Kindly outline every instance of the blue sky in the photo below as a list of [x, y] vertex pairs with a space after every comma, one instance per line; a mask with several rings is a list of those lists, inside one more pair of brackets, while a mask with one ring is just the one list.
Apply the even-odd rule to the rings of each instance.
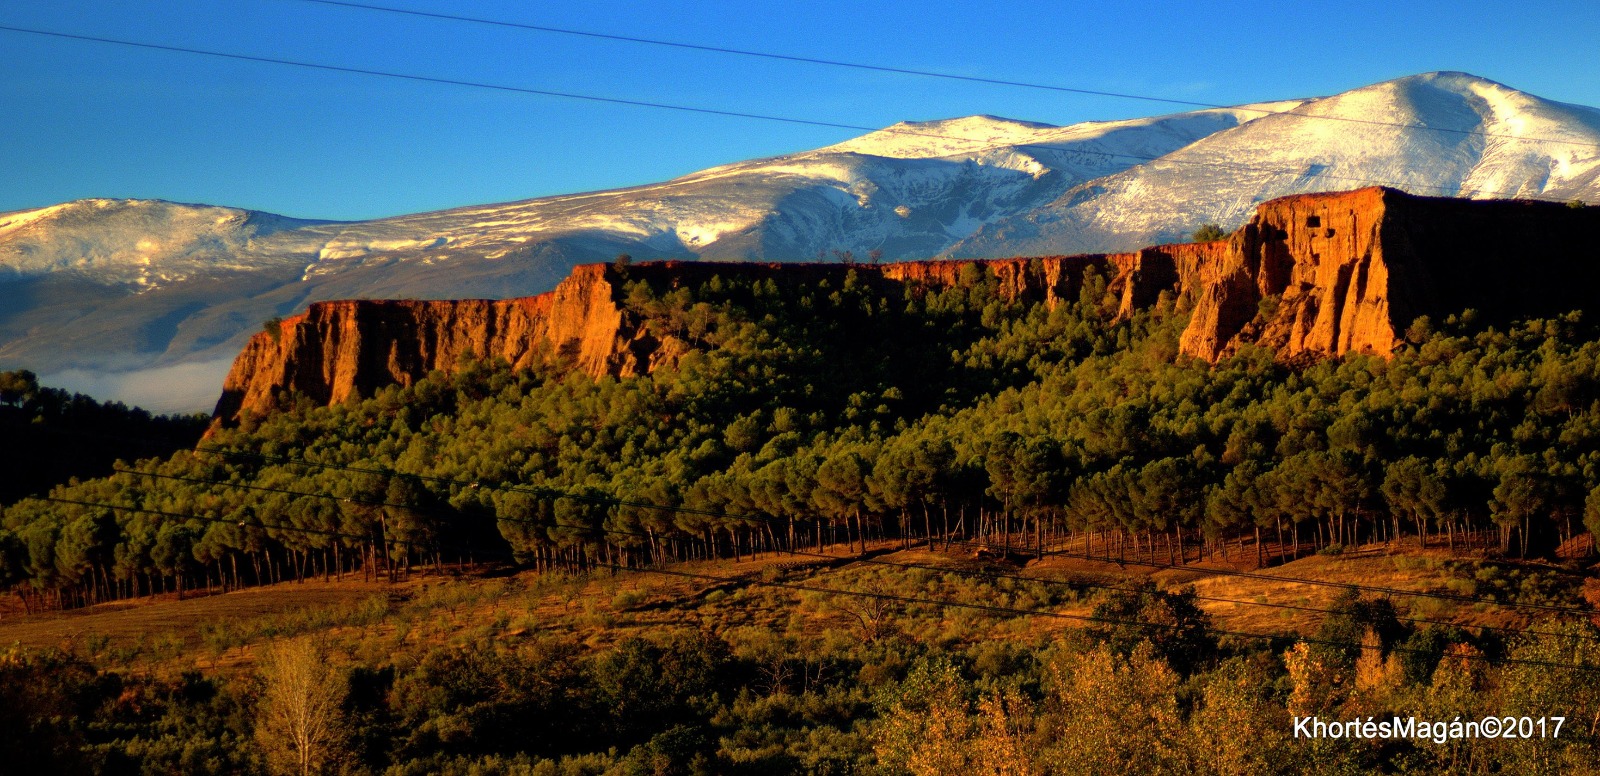
[[[247, 207], [303, 217], [356, 219], [660, 181], [712, 165], [826, 145], [860, 133], [397, 81], [0, 32], [0, 212], [86, 197], [140, 197]], [[1129, 3], [723, 2], [680, 3], [370, 0], [377, 4], [627, 35], [1226, 104], [1327, 94], [1426, 70], [1465, 70], [1551, 99], [1600, 106], [1600, 2], [1562, 2]], [[353, 67], [871, 126], [983, 113], [1059, 124], [1174, 112], [1159, 104], [822, 67], [496, 28], [278, 0], [66, 0], [0, 5], [0, 24]]]

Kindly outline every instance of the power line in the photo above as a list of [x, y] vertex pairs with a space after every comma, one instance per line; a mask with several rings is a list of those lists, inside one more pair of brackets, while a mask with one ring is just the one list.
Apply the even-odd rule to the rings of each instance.
[[[841, 556], [790, 548], [782, 552], [792, 555], [834, 560], [845, 559], [855, 563], [983, 578], [1042, 584], [1048, 586], [1105, 590], [1138, 593], [1138, 589], [1126, 586], [1071, 580], [1059, 580], [972, 569], [951, 568], [925, 564], [881, 560], [876, 558]], [[311, 493], [274, 487], [117, 468], [118, 473], [201, 484], [374, 506], [399, 508], [438, 513], [446, 511], [422, 506], [384, 501], [342, 497], [324, 493]], [[492, 521], [524, 524], [542, 528], [564, 528], [593, 533], [649, 539], [654, 537], [647, 533], [584, 525], [496, 516], [489, 516]], [[1395, 615], [1397, 620], [1416, 624], [1480, 629], [1520, 635], [1566, 636], [1562, 634], [1534, 629], [1460, 623], [1399, 615]], [[1290, 610], [1332, 615], [1341, 613], [1333, 610], [1317, 607], [1192, 594], [1196, 600], [1282, 610]], [[963, 545], [990, 546], [969, 542], [958, 542]], [[1584, 635], [1585, 640], [1596, 640]]]
[[[118, 473], [144, 477], [229, 487], [239, 489], [302, 497], [326, 499], [332, 501], [378, 507], [385, 506], [427, 512], [443, 511], [420, 505], [411, 505], [353, 497], [338, 496], [330, 493], [311, 493], [275, 487], [158, 473], [119, 468], [113, 471]], [[492, 519], [522, 522], [535, 522], [506, 518], [496, 517]]]
[[[1225, 630], [1203, 625], [1186, 626], [1181, 624], [1127, 620], [1046, 610], [1019, 608], [832, 588], [748, 577], [734, 578], [665, 569], [635, 567], [595, 561], [592, 565], [613, 570], [745, 584], [823, 594], [842, 595], [893, 602], [955, 608], [1018, 616], [1040, 616], [1109, 625], [1139, 627], [1149, 630], [1184, 630], [1191, 627], [1214, 635], [1274, 641], [1294, 641], [1327, 646], [1368, 650], [1415, 653], [1433, 657], [1432, 651], [1394, 645], [1385, 650], [1382, 646], [1296, 636]], [[363, 541], [373, 541], [373, 537], [317, 529], [244, 521], [53, 497], [39, 497], [43, 501], [156, 515], [169, 518], [217, 523], [235, 523], [239, 526], [347, 538]], [[1508, 658], [1500, 658], [1501, 663], [1594, 672], [1600, 672], [1600, 666]], [[1492, 663], [1496, 661], [1485, 655], [1460, 656]], [[403, 544], [419, 544], [398, 539], [385, 540]]]
[[[669, 512], [773, 525], [772, 517], [754, 515], [738, 515], [719, 511], [670, 506], [606, 497], [572, 494], [555, 488], [477, 482], [403, 473], [392, 470], [319, 463], [298, 459], [204, 447], [197, 447], [195, 452], [273, 461], [290, 464], [392, 477], [404, 477], [450, 485], [474, 488], [482, 487], [528, 493], [545, 497], [563, 498], [583, 502], [651, 509]], [[1237, 575], [1255, 578], [1345, 589], [1356, 589], [1391, 595], [1442, 599], [1471, 603], [1481, 603], [1510, 608], [1522, 608], [1586, 616], [1594, 614], [1589, 610], [1549, 605], [1499, 601], [1455, 594], [1341, 583], [1248, 572], [1214, 570], [1219, 574]], [[1140, 562], [1144, 565], [1203, 572], [1214, 571], [1186, 566]], [[1066, 557], [1081, 557], [1088, 560], [1104, 559], [1059, 553]]]
[[230, 518], [171, 512], [146, 508], [86, 501], [52, 496], [38, 496], [33, 498], [42, 501], [155, 515], [169, 518], [235, 525], [242, 528], [253, 528], [303, 533], [338, 538], [345, 538], [366, 542], [374, 541], [401, 544], [425, 544], [417, 541], [397, 538], [381, 538], [321, 529], [263, 523], [258, 520], [253, 522], [245, 519]]
[[[972, 142], [971, 138], [910, 130], [870, 126], [709, 108], [438, 77], [176, 46], [70, 33], [0, 25], [0, 31], [4, 31], [162, 51], [402, 80], [601, 103], [828, 128]], [[1228, 162], [1211, 162], [1077, 148], [1064, 149], [1044, 144], [1000, 144], [966, 150], [967, 155], [1002, 149], [1041, 149], [1113, 159], [1124, 159], [1247, 173], [1294, 176], [1309, 180], [1317, 178], [1370, 185], [1381, 185], [1408, 190], [1428, 190], [1447, 196], [1456, 196], [1459, 189], [1441, 185], [1396, 182], [1356, 176], [1340, 175], [1321, 169], [1306, 175], [1306, 170], [1256, 167]], [[1519, 190], [1491, 191], [1477, 190], [1475, 194], [1482, 196], [1556, 202], [1556, 198], [1522, 194]]]
[[[1340, 614], [1335, 610], [1309, 606], [1204, 595], [1194, 592], [1194, 599], [1228, 604], [1328, 614]], [[1564, 635], [1535, 629], [1459, 623], [1450, 621], [1397, 615], [1396, 620], [1417, 624], [1479, 629], [1516, 634], [1549, 635]], [[1306, 579], [1297, 581], [1306, 584], [1320, 584], [1339, 589], [1377, 593], [1382, 595], [1409, 594], [1413, 592], [1382, 588]], [[1128, 587], [1059, 580], [1049, 580], [1018, 575], [996, 574], [997, 578], [1042, 582], [1048, 584], [1078, 585], [1117, 590], [1132, 590]], [[951, 543], [963, 546], [999, 549], [995, 544], [958, 540]], [[1555, 613], [1584, 617], [1592, 616], [1594, 612], [1565, 608]], [[1209, 572], [1209, 569], [1172, 565], [1172, 569], [1190, 571]], [[1079, 557], [1111, 563], [1116, 560], [1083, 556], [1065, 556]], [[1477, 603], [1501, 603], [1487, 600], [1478, 600]], [[927, 567], [931, 570], [942, 570], [935, 567]], [[1045, 552], [1046, 556], [1058, 553]], [[952, 570], [955, 574], [964, 572]]]
[[[527, 493], [548, 498], [562, 498], [582, 502], [639, 508], [777, 526], [782, 522], [763, 515], [743, 515], [717, 511], [665, 505], [600, 496], [569, 493], [555, 488], [466, 481], [434, 476], [409, 474], [392, 470], [313, 462], [300, 459], [198, 446], [194, 452], [221, 456], [242, 458], [381, 476], [411, 478], [416, 480], [470, 488], [485, 488]], [[1497, 601], [1483, 598], [1431, 591], [1411, 591], [1394, 588], [1244, 572], [1215, 570], [1219, 574], [1239, 575], [1285, 582], [1358, 590], [1396, 596], [1419, 597], [1585, 616], [1595, 615], [1592, 610], [1552, 605]], [[1162, 567], [1201, 572], [1208, 572], [1213, 570], [1170, 564], [1154, 564]], [[1067, 554], [1063, 557], [1078, 557], [1100, 561], [1105, 559]]]
[[1121, 92], [1116, 92], [1049, 84], [803, 56], [572, 29], [336, 0], [296, 0], [305, 3], [523, 30], [707, 52], [913, 76], [1113, 98], [1207, 109], [1237, 110], [1265, 115], [1287, 116], [1299, 119], [1323, 120], [1366, 125], [1432, 131], [1466, 136], [1600, 148], [1600, 144], [1551, 138], [1533, 137], [1341, 116], [1324, 116]]
[[738, 519], [766, 524], [772, 520], [766, 516], [742, 515], [678, 506], [667, 506], [654, 503], [572, 493], [557, 488], [460, 480], [443, 477], [405, 473], [392, 470], [315, 462], [281, 456], [225, 450], [211, 447], [195, 447], [193, 452], [229, 457], [240, 457], [291, 465], [297, 465], [390, 477], [397, 477], [474, 489], [485, 488], [526, 493], [548, 498], [560, 498], [583, 502], [640, 508], [709, 517]]
[[300, 0], [309, 3], [516, 29], [707, 52], [772, 59], [776, 60], [979, 83], [1037, 89], [1093, 96], [1109, 97], [1202, 108], [1224, 108], [1229, 107], [1201, 102], [1043, 84], [870, 64], [689, 43], [482, 18], [331, 0]]
[[430, 83], [586, 101], [642, 107], [842, 129], [875, 131], [872, 127], [763, 114], [759, 114], [602, 96], [395, 72], [218, 51], [52, 31], [0, 25], [0, 31], [5, 31], [187, 54], [201, 55], [235, 60]]

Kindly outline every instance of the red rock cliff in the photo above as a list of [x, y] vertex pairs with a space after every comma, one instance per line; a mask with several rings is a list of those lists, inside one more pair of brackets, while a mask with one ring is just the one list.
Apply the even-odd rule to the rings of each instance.
[[[849, 271], [879, 274], [884, 281], [938, 287], [961, 283], [963, 272], [988, 271], [999, 280], [1003, 295], [1053, 304], [1075, 296], [1090, 269], [1107, 276], [1125, 317], [1168, 293], [1191, 316], [1180, 342], [1181, 352], [1210, 361], [1250, 342], [1270, 346], [1286, 359], [1360, 352], [1389, 354], [1416, 315], [1444, 315], [1472, 307], [1498, 318], [1556, 314], [1585, 307], [1600, 288], [1600, 208], [1570, 208], [1559, 204], [1413, 197], [1390, 189], [1371, 188], [1350, 192], [1293, 196], [1263, 203], [1249, 223], [1223, 241], [1150, 247], [1133, 253], [970, 261], [929, 261], [874, 265], [665, 262], [634, 265], [629, 276], [688, 283], [730, 273], [779, 279], [842, 277]], [[245, 411], [266, 412], [280, 391], [298, 391], [321, 403], [336, 403], [390, 384], [408, 385], [435, 369], [451, 370], [466, 356], [501, 358], [519, 368], [551, 356], [591, 375], [633, 376], [673, 362], [687, 350], [684, 342], [658, 341], [622, 303], [623, 278], [607, 265], [578, 266], [554, 291], [535, 297], [497, 301], [344, 301], [320, 303], [252, 338], [231, 368], [215, 416], [232, 423]]]
[[1249, 223], [1229, 237], [1221, 254], [1199, 263], [1193, 314], [1180, 342], [1183, 353], [1211, 360], [1251, 342], [1273, 348], [1281, 359], [1360, 352], [1387, 355], [1400, 343], [1406, 328], [1418, 315], [1449, 315], [1472, 307], [1494, 320], [1559, 314], [1589, 306], [1600, 286], [1600, 208], [1573, 208], [1557, 203], [1416, 197], [1388, 188], [1368, 188], [1350, 192], [1293, 196], [1262, 203]]
[[518, 368], [528, 366], [536, 359], [554, 355], [591, 374], [627, 376], [649, 371], [660, 359], [672, 357], [674, 344], [656, 342], [615, 300], [616, 287], [602, 265], [580, 266], [554, 290], [540, 296], [505, 300], [410, 301], [356, 300], [313, 303], [305, 313], [282, 321], [253, 337], [231, 367], [215, 417], [230, 422], [246, 411], [261, 412], [273, 406], [275, 394], [289, 389], [306, 395], [319, 403], [336, 403], [388, 384], [410, 385], [434, 369], [452, 369], [466, 357], [501, 358]]
[[[621, 304], [624, 280], [610, 265], [581, 265], [551, 292], [533, 297], [503, 300], [412, 301], [408, 300], [353, 300], [313, 303], [304, 314], [285, 319], [253, 337], [232, 366], [214, 417], [231, 424], [245, 412], [268, 412], [281, 392], [300, 392], [320, 404], [334, 404], [390, 384], [409, 385], [436, 369], [453, 370], [465, 357], [500, 358], [519, 368], [550, 356], [590, 375], [631, 376], [671, 363], [688, 350], [683, 341], [658, 341], [639, 318]], [[960, 282], [963, 268], [974, 265], [992, 270], [1007, 298], [1028, 298], [1051, 304], [1076, 295], [1088, 269], [1117, 276], [1132, 255], [1091, 255], [969, 262], [913, 262], [879, 265], [682, 262], [651, 262], [628, 268], [629, 278], [656, 276], [671, 283], [695, 283], [728, 273], [788, 280], [826, 277], [840, 283], [849, 271], [878, 274], [890, 281], [942, 287]]]

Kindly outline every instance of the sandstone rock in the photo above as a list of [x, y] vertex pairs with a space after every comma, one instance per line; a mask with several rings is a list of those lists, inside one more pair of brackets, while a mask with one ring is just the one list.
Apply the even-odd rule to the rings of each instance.
[[668, 285], [701, 283], [718, 274], [775, 278], [781, 282], [826, 278], [838, 284], [852, 271], [883, 281], [941, 287], [959, 283], [963, 265], [975, 264], [993, 269], [1005, 297], [1042, 301], [1052, 306], [1065, 298], [1075, 298], [1089, 269], [1113, 275], [1125, 258], [1096, 255], [968, 262], [931, 261], [873, 265], [683, 262], [649, 262], [629, 266], [626, 278], [609, 265], [581, 265], [552, 291], [535, 297], [501, 300], [412, 301], [408, 300], [348, 300], [312, 304], [306, 313], [282, 321], [252, 338], [230, 369], [214, 416], [231, 425], [245, 412], [267, 413], [283, 391], [297, 392], [320, 404], [338, 403], [390, 384], [409, 386], [435, 369], [450, 371], [469, 358], [501, 358], [517, 369], [548, 358], [595, 377], [640, 375], [673, 363], [689, 349], [687, 342], [659, 340], [621, 303], [627, 278], [650, 278]]
[[1181, 352], [1212, 361], [1248, 342], [1270, 347], [1285, 360], [1356, 352], [1389, 355], [1401, 341], [1406, 328], [1420, 315], [1443, 316], [1474, 308], [1497, 322], [1584, 309], [1600, 288], [1600, 208], [1571, 208], [1557, 203], [1416, 197], [1391, 189], [1374, 187], [1350, 192], [1293, 196], [1262, 203], [1250, 222], [1226, 241], [1227, 252], [1214, 260], [1202, 260], [1193, 315], [1181, 339]]

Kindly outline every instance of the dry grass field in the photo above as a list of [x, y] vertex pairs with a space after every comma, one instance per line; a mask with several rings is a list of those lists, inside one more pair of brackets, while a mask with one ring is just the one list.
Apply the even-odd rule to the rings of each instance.
[[[956, 644], [987, 639], [1033, 640], [1052, 631], [1083, 627], [1102, 587], [1149, 581], [1164, 589], [1193, 588], [1217, 629], [1264, 633], [1310, 633], [1323, 616], [1315, 611], [1252, 605], [1270, 603], [1315, 609], [1330, 606], [1344, 588], [1214, 572], [1227, 571], [1529, 603], [1574, 604], [1600, 587], [1562, 569], [1518, 567], [1475, 573], [1477, 562], [1437, 552], [1390, 554], [1376, 548], [1330, 556], [1316, 555], [1264, 570], [1212, 561], [1169, 570], [1057, 556], [1012, 563], [975, 559], [965, 552], [940, 553], [886, 544], [872, 548], [868, 561], [767, 554], [739, 562], [693, 563], [670, 567], [682, 576], [635, 571], [603, 571], [574, 576], [483, 569], [463, 575], [415, 575], [401, 582], [309, 581], [176, 600], [170, 595], [56, 613], [7, 616], [0, 620], [0, 645], [62, 647], [123, 669], [227, 669], [250, 664], [263, 643], [309, 633], [331, 635], [355, 660], [381, 658], [411, 645], [475, 644], [544, 635], [570, 635], [598, 648], [664, 626], [698, 626], [724, 633], [749, 627], [779, 634], [824, 634], [832, 631], [868, 639], [893, 631], [930, 643]], [[1526, 611], [1480, 603], [1392, 595], [1400, 615], [1457, 624], [1523, 628], [1531, 621]], [[889, 601], [827, 591], [844, 591], [1065, 614], [1061, 617], [1015, 615], [919, 602]]]

